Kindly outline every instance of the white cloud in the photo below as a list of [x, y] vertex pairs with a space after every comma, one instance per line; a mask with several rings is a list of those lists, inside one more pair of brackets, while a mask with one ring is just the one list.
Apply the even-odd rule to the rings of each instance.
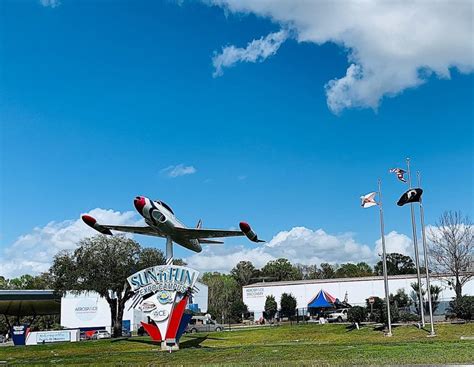
[[[250, 247], [244, 246], [216, 245], [205, 246], [200, 254], [193, 254], [185, 258], [190, 267], [203, 271], [213, 271], [228, 272], [240, 261], [250, 261], [257, 267], [262, 268], [268, 261], [283, 257], [289, 259], [292, 263], [311, 264], [319, 265], [323, 262], [335, 263], [358, 262], [364, 261], [372, 265], [378, 261], [381, 250], [381, 240], [376, 241], [375, 249], [360, 243], [354, 239], [352, 234], [332, 235], [321, 229], [313, 230], [303, 227], [295, 227], [288, 231], [282, 231], [277, 234], [267, 243]], [[21, 236], [10, 246], [4, 249], [0, 261], [1, 275], [10, 278], [25, 274], [36, 274], [48, 270], [54, 257], [60, 250], [73, 250], [81, 239], [98, 234], [97, 232], [85, 225], [80, 218], [76, 220], [68, 220], [60, 222], [50, 222], [46, 226], [34, 228], [31, 233]], [[143, 225], [143, 221], [134, 211], [122, 212], [97, 208], [88, 213], [102, 223], [124, 225]], [[397, 252], [412, 256], [412, 247], [411, 240], [405, 235], [394, 231], [386, 235], [387, 252]]]
[[[410, 238], [404, 234], [399, 233], [395, 231], [392, 231], [385, 236], [386, 250], [387, 253], [398, 253], [409, 256], [414, 260], [414, 248], [411, 237]], [[379, 259], [382, 252], [382, 242], [380, 238], [376, 242], [375, 252]]]
[[304, 227], [295, 227], [290, 230], [279, 232], [270, 242], [257, 247], [249, 248], [243, 246], [233, 247], [227, 245], [216, 247], [206, 246], [202, 253], [189, 256], [186, 260], [190, 266], [202, 271], [217, 271], [226, 272], [230, 270], [240, 261], [251, 261], [257, 267], [263, 267], [268, 261], [283, 257], [289, 259], [292, 263], [311, 264], [319, 264], [323, 262], [337, 263], [366, 261], [373, 264], [377, 259], [376, 255], [373, 250], [366, 245], [357, 243], [349, 234], [337, 235], [331, 235], [320, 229], [314, 231]]
[[[68, 220], [60, 222], [50, 222], [46, 226], [34, 228], [31, 233], [21, 236], [10, 246], [4, 249], [1, 256], [0, 265], [1, 270], [0, 274], [8, 278], [15, 277], [24, 274], [37, 274], [41, 272], [47, 271], [51, 264], [53, 257], [61, 250], [69, 250], [74, 249], [79, 241], [84, 238], [96, 235], [98, 233], [90, 228], [80, 218], [76, 220]], [[87, 213], [95, 218], [100, 222], [108, 224], [129, 225], [138, 225], [142, 222], [135, 213], [131, 211], [121, 213], [121, 212], [96, 208]]]
[[[472, 33], [473, 15], [473, 1], [467, 0], [434, 2], [423, 0], [399, 1], [343, 1], [323, 0], [317, 1], [295, 0], [203, 0], [204, 2], [220, 6], [227, 12], [242, 13], [251, 13], [268, 18], [283, 27], [291, 30], [298, 42], [311, 42], [319, 45], [328, 42], [336, 43], [347, 50], [349, 65], [344, 77], [336, 77], [325, 85], [328, 106], [335, 114], [347, 108], [359, 107], [376, 109], [384, 96], [393, 96], [408, 88], [416, 87], [426, 82], [431, 73], [440, 78], [450, 78], [450, 69], [456, 68], [463, 73], [471, 73], [474, 67], [474, 45]], [[232, 65], [237, 61], [247, 61], [244, 56], [247, 49], [236, 49], [229, 45], [229, 55], [216, 65], [216, 73], [220, 74], [222, 66]], [[232, 56], [232, 50], [241, 50], [236, 56]], [[276, 53], [277, 47], [271, 54]]]
[[180, 165], [173, 166], [173, 165], [168, 167], [161, 170], [162, 173], [171, 178], [175, 178], [181, 176], [193, 174], [197, 172], [196, 168], [193, 166], [185, 166], [182, 164], [178, 164]]
[[57, 7], [62, 4], [61, 3], [59, 0], [40, 0], [40, 4], [45, 7], [49, 7], [53, 8]]
[[276, 53], [281, 45], [288, 38], [288, 32], [285, 30], [280, 30], [279, 32], [271, 33], [265, 37], [261, 37], [260, 39], [249, 42], [246, 48], [238, 48], [232, 45], [223, 48], [220, 54], [215, 53], [212, 61], [215, 68], [213, 75], [215, 77], [223, 75], [223, 68], [233, 66], [239, 62], [261, 62]]

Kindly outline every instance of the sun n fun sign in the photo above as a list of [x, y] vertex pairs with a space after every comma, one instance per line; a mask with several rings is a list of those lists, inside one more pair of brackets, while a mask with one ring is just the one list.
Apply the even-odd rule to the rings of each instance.
[[140, 309], [149, 319], [149, 322], [142, 322], [143, 326], [153, 340], [161, 341], [163, 349], [171, 346], [176, 348], [180, 337], [184, 332], [191, 317], [192, 316], [184, 313], [200, 272], [187, 267], [171, 265], [161, 265], [144, 269], [128, 277], [127, 280], [135, 294], [133, 298], [132, 307]]

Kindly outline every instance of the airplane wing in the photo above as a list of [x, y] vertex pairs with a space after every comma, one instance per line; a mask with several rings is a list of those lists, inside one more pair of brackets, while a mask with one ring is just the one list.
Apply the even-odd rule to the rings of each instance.
[[259, 240], [256, 233], [252, 231], [252, 230], [248, 224], [242, 221], [239, 225], [241, 230], [221, 230], [211, 229], [189, 228], [175, 228], [176, 232], [181, 236], [188, 239], [197, 239], [218, 238], [240, 236], [245, 236], [249, 239], [254, 242], [266, 242], [262, 240]]
[[237, 236], [246, 236], [242, 231], [228, 230], [203, 229], [185, 228], [175, 228], [177, 234], [188, 239], [197, 239], [230, 237]]
[[204, 244], [222, 244], [225, 242], [217, 240], [203, 239], [200, 238], [198, 239], [199, 243]]
[[101, 233], [107, 235], [112, 235], [111, 229], [116, 231], [132, 233], [162, 237], [159, 233], [152, 228], [147, 226], [147, 227], [130, 226], [112, 225], [104, 225], [97, 223], [96, 219], [88, 215], [83, 215], [82, 219], [87, 225]]

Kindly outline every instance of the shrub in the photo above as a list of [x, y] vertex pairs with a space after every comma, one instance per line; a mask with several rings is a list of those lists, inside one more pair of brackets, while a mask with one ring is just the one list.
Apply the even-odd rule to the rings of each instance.
[[357, 306], [353, 306], [355, 307], [350, 308], [348, 312], [348, 321], [351, 322], [356, 323], [360, 323], [365, 321], [367, 317], [367, 310], [363, 307]]
[[[385, 300], [378, 297], [374, 297], [376, 302], [372, 305], [373, 313], [370, 317], [370, 321], [375, 321], [375, 322], [387, 324], [388, 322]], [[398, 308], [396, 304], [390, 303], [390, 309], [391, 321], [392, 323], [398, 321], [400, 317]], [[370, 313], [370, 305], [367, 298], [367, 309]]]
[[405, 322], [417, 321], [421, 318], [419, 316], [413, 313], [409, 312], [403, 312], [403, 311], [399, 313], [400, 319], [400, 321]]
[[461, 319], [468, 321], [472, 320], [474, 316], [474, 296], [463, 296], [450, 302], [448, 312], [454, 316]]

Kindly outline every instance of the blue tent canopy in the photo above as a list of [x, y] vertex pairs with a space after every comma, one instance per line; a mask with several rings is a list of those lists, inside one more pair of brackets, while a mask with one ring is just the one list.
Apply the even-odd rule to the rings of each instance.
[[334, 307], [334, 303], [336, 302], [336, 299], [328, 293], [321, 289], [315, 297], [309, 302], [308, 307], [309, 308], [329, 308]]

